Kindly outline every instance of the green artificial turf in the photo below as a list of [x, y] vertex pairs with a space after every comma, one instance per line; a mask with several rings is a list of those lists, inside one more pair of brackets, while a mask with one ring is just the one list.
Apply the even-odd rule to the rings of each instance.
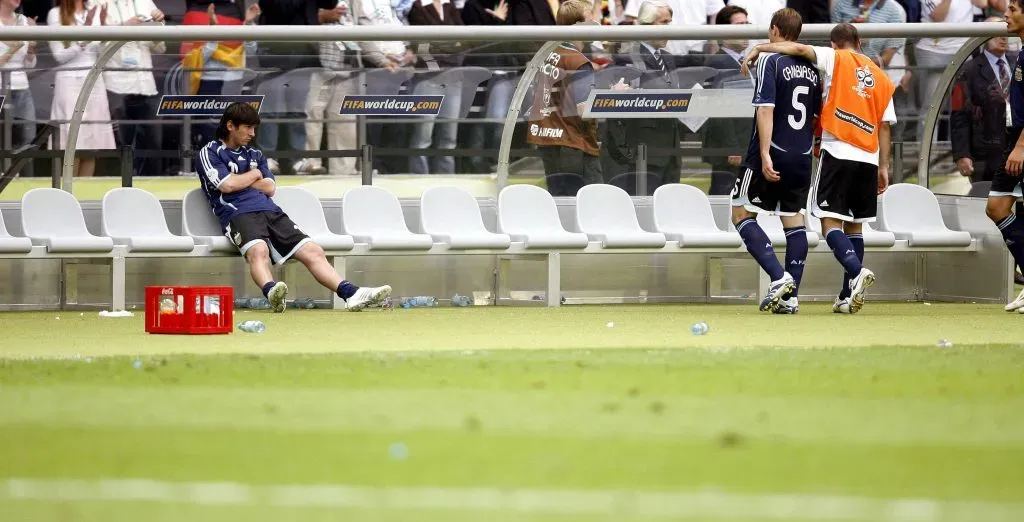
[[[869, 303], [860, 315], [833, 316], [827, 303], [803, 303], [800, 316], [773, 317], [748, 306], [581, 306], [556, 309], [487, 307], [348, 312], [289, 310], [286, 314], [238, 313], [236, 319], [263, 318], [268, 332], [205, 337], [145, 335], [141, 318], [101, 319], [93, 313], [3, 313], [4, 341], [0, 348], [0, 512], [5, 520], [445, 520], [1020, 520], [1024, 515], [1024, 323], [996, 306]], [[699, 319], [711, 324], [708, 335], [693, 336], [687, 327]], [[299, 488], [299, 496], [283, 502], [281, 488]], [[151, 480], [128, 488], [122, 479]], [[952, 347], [935, 345], [941, 335]]]

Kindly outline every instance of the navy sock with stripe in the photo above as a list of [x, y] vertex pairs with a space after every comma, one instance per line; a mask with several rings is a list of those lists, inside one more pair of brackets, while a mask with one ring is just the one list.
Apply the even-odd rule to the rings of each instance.
[[794, 278], [795, 282], [794, 290], [788, 295], [783, 298], [797, 297], [800, 283], [804, 269], [808, 251], [808, 245], [805, 227], [801, 227], [788, 228], [784, 229], [786, 236], [786, 271]]
[[[836, 228], [828, 231], [826, 235], [826, 239], [827, 243], [832, 250], [836, 259], [844, 267], [846, 274], [858, 274], [862, 268], [861, 258], [858, 254], [851, 239], [840, 229]], [[840, 295], [841, 298], [849, 296], [848, 279], [843, 291]]]
[[1016, 214], [1012, 214], [998, 223], [996, 223], [1004, 239], [1005, 244], [1019, 267], [1024, 271], [1024, 220], [1018, 218]]
[[768, 275], [775, 281], [782, 278], [785, 272], [783, 267], [779, 262], [769, 239], [763, 230], [753, 218], [747, 218], [739, 222], [736, 227], [748, 251]]
[[339, 285], [336, 291], [337, 295], [344, 300], [346, 300], [353, 296], [359, 288], [359, 287], [353, 284], [346, 280], [343, 280]]
[[276, 282], [272, 280], [264, 285], [263, 285], [262, 290], [264, 297], [268, 297], [271, 290], [276, 284]]
[[[853, 246], [859, 260], [863, 263], [864, 255], [864, 242], [862, 234], [851, 234], [847, 236]], [[844, 272], [844, 277], [842, 287], [839, 296], [841, 298], [845, 298], [850, 297], [851, 293], [849, 285], [851, 279], [857, 275]]]

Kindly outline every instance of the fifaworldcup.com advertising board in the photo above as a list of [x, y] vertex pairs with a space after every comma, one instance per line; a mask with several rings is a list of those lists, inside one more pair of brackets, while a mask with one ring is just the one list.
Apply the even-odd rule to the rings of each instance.
[[444, 95], [346, 95], [341, 104], [339, 115], [360, 116], [438, 116], [444, 99]]
[[737, 118], [753, 117], [753, 109], [751, 105], [753, 89], [643, 89], [622, 91], [606, 89], [593, 89], [585, 102], [583, 118], [675, 118], [680, 119]]
[[227, 107], [236, 102], [248, 103], [259, 112], [263, 103], [264, 95], [163, 95], [159, 102], [156, 115], [168, 117], [183, 117], [187, 116], [219, 118], [224, 112]]

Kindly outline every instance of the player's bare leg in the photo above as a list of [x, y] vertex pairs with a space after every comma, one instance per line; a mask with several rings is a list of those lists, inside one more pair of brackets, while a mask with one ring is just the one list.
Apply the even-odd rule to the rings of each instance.
[[[992, 222], [996, 224], [1004, 234], [1004, 240], [1006, 240], [1009, 249], [1012, 245], [1013, 241], [1005, 237], [1005, 229], [1010, 228], [1016, 220], [1021, 219], [1021, 216], [1014, 215], [1013, 209], [1017, 198], [1014, 196], [989, 196], [986, 207], [986, 214]], [[1004, 307], [1006, 311], [1011, 312], [1016, 311], [1024, 314], [1024, 289], [1018, 296]]]
[[263, 291], [270, 303], [273, 312], [280, 313], [285, 311], [285, 300], [288, 290], [286, 283], [273, 281], [269, 248], [263, 240], [250, 246], [246, 251], [245, 257], [249, 265], [252, 279]]
[[350, 311], [359, 311], [368, 306], [379, 303], [391, 295], [391, 287], [387, 285], [379, 287], [358, 287], [343, 279], [337, 272], [328, 260], [322, 248], [314, 242], [308, 242], [295, 253], [294, 257], [306, 266], [309, 271], [320, 284], [335, 292], [346, 301], [346, 308]]

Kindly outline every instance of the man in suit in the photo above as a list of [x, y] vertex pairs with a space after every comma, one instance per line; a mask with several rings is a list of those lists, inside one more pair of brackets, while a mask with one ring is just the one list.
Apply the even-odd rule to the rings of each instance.
[[[704, 161], [711, 165], [711, 183], [708, 193], [712, 195], [730, 195], [740, 171], [740, 166], [753, 129], [753, 120], [749, 118], [710, 118], [704, 126], [703, 145], [705, 149], [728, 149], [735, 152], [723, 155], [704, 156]], [[747, 40], [729, 40], [722, 42], [722, 47], [719, 52], [709, 58], [707, 65], [720, 70], [717, 80], [712, 84], [712, 88], [724, 88], [723, 84], [731, 79], [741, 78], [740, 65], [743, 55], [749, 44]], [[716, 24], [748, 24], [746, 9], [729, 4], [716, 15]]]
[[[970, 178], [972, 183], [992, 181], [994, 173], [1003, 163], [1003, 152], [1006, 147], [1006, 130], [1010, 125], [1007, 112], [1012, 71], [1011, 58], [1007, 54], [1009, 42], [1007, 37], [997, 37], [988, 41], [982, 52], [971, 59], [964, 65], [951, 96], [951, 142], [958, 169], [963, 176]], [[1015, 277], [1016, 284], [1024, 284], [1024, 275], [1017, 271]], [[1017, 215], [1024, 215], [1024, 208], [1019, 201], [1016, 206]], [[1003, 21], [998, 17], [991, 17], [986, 22]]]
[[969, 60], [962, 69], [951, 98], [952, 149], [960, 173], [974, 182], [991, 181], [995, 171], [1002, 162], [1002, 153], [1005, 147], [1007, 120], [1007, 103], [1013, 68], [1006, 56], [1008, 45], [1008, 37], [996, 37], [987, 42], [982, 53]]
[[[641, 142], [651, 149], [678, 149], [681, 138], [680, 122], [676, 119], [652, 118], [632, 118], [628, 119], [613, 119], [605, 122], [602, 143], [601, 158], [605, 181], [610, 181], [617, 177], [636, 172], [637, 147]], [[679, 89], [674, 73], [675, 69], [674, 57], [664, 49], [668, 41], [663, 40], [639, 41], [627, 55], [617, 56], [618, 65], [631, 65], [644, 72], [639, 79], [640, 88]], [[680, 179], [680, 164], [677, 156], [647, 154], [647, 172], [659, 179], [658, 185], [668, 183], [677, 183]], [[637, 25], [669, 25], [672, 21], [673, 12], [668, 4], [659, 0], [647, 0], [641, 7], [636, 20]], [[635, 179], [619, 178], [628, 181], [622, 187], [633, 196], [635, 191]], [[658, 187], [648, 183], [649, 194]]]

